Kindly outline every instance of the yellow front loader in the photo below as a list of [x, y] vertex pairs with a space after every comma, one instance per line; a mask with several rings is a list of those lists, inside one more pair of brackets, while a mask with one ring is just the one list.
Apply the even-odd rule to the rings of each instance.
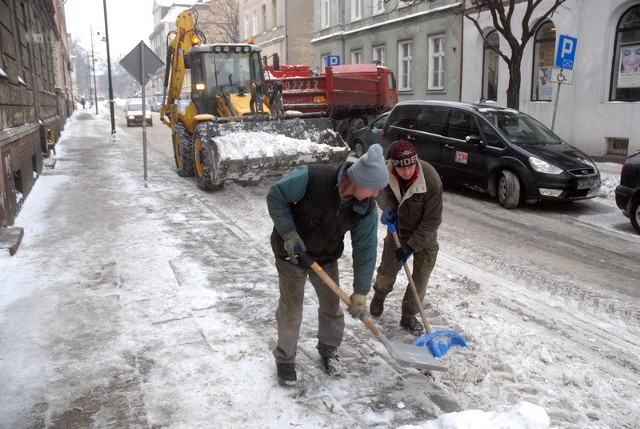
[[261, 47], [249, 43], [227, 44], [206, 44], [206, 37], [197, 27], [197, 14], [195, 10], [188, 10], [181, 13], [176, 20], [177, 30], [168, 35], [167, 55], [163, 101], [160, 111], [161, 121], [171, 128], [175, 162], [179, 176], [196, 176], [198, 186], [205, 190], [215, 189], [228, 180], [255, 181], [268, 174], [283, 173], [302, 163], [322, 162], [328, 163], [345, 161], [349, 151], [341, 137], [333, 131], [331, 120], [326, 118], [310, 119], [295, 118], [296, 112], [283, 112], [281, 108], [281, 90], [274, 83], [266, 84], [261, 59]]

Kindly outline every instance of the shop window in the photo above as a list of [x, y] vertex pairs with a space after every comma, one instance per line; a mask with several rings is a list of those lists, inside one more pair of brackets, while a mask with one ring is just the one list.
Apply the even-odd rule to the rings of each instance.
[[483, 55], [483, 66], [482, 89], [482, 97], [487, 100], [497, 101], [498, 77], [499, 57], [498, 53], [491, 47], [499, 48], [499, 36], [497, 31], [493, 30], [486, 36], [486, 40], [484, 44]]
[[640, 5], [631, 8], [622, 16], [617, 27], [615, 45], [614, 58], [613, 62], [610, 100], [625, 101], [640, 101]]
[[554, 64], [556, 37], [555, 25], [550, 20], [541, 25], [536, 33], [534, 44], [534, 57], [532, 79], [532, 88], [531, 99], [534, 101], [551, 101], [552, 97], [553, 87], [551, 80], [551, 72]]

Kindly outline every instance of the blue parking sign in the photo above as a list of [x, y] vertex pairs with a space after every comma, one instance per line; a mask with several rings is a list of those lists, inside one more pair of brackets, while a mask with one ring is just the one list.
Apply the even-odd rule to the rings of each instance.
[[340, 56], [338, 55], [328, 55], [327, 58], [327, 66], [333, 66], [340, 65]]
[[558, 43], [556, 59], [555, 64], [556, 67], [564, 69], [573, 70], [578, 40], [576, 38], [565, 35], [560, 35]]

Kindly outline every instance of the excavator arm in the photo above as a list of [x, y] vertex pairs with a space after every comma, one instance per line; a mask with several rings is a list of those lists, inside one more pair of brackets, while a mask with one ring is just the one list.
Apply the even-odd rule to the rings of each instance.
[[205, 36], [197, 27], [197, 12], [194, 10], [187, 10], [179, 15], [176, 21], [177, 31], [167, 34], [167, 40], [173, 36], [173, 38], [167, 45], [167, 56], [164, 83], [163, 101], [160, 111], [160, 118], [163, 123], [173, 128], [177, 122], [176, 100], [180, 100], [182, 95], [187, 68], [185, 58], [187, 54], [191, 51], [192, 47], [206, 42]]

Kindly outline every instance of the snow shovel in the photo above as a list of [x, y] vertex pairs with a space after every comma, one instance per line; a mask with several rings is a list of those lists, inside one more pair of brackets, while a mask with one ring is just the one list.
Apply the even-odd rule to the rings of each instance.
[[[386, 338], [369, 318], [365, 316], [362, 321], [373, 334], [384, 346], [391, 355], [401, 366], [427, 370], [448, 371], [448, 369], [437, 361], [428, 350], [418, 346], [399, 343], [391, 341]], [[313, 259], [305, 252], [299, 251], [299, 255], [346, 305], [351, 306], [351, 301], [349, 297]]]
[[[420, 314], [426, 330], [427, 334], [421, 336], [414, 340], [413, 346], [428, 347], [434, 357], [439, 358], [445, 355], [451, 347], [456, 346], [467, 347], [466, 342], [460, 334], [451, 330], [447, 330], [433, 331], [427, 320], [426, 315], [408, 264], [405, 262], [403, 266], [412, 292], [419, 309]], [[401, 248], [401, 243], [398, 236], [396, 225], [392, 223], [387, 225], [393, 237], [397, 248]]]

